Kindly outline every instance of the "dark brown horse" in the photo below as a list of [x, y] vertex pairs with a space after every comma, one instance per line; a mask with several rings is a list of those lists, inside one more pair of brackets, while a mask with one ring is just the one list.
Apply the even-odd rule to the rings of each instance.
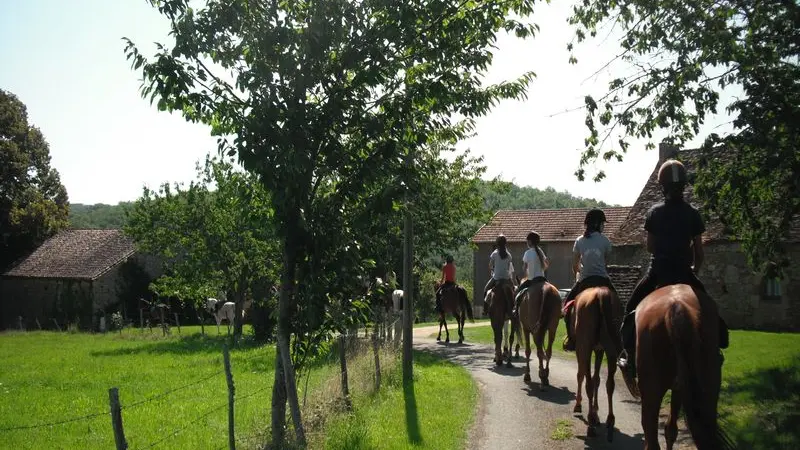
[[666, 449], [672, 449], [677, 436], [677, 421], [681, 406], [685, 410], [688, 427], [698, 450], [720, 450], [736, 448], [718, 425], [717, 408], [721, 382], [721, 361], [719, 353], [719, 317], [716, 303], [705, 293], [695, 291], [688, 285], [678, 284], [660, 288], [646, 297], [637, 308], [635, 321], [637, 340], [636, 363], [638, 375], [638, 390], [641, 396], [642, 416], [646, 450], [659, 450], [658, 436], [659, 412], [662, 400], [667, 390], [672, 390], [670, 414], [665, 427]]
[[[530, 339], [532, 334], [537, 351], [539, 362], [539, 368], [538, 372], [542, 388], [549, 385], [549, 364], [552, 354], [552, 347], [556, 334], [561, 316], [561, 300], [557, 288], [548, 282], [542, 281], [529, 286], [521, 299], [519, 310], [519, 317], [525, 342], [526, 367], [524, 378], [525, 382], [531, 382], [530, 369], [530, 362], [531, 348]], [[544, 343], [545, 334], [549, 332], [546, 350]]]
[[[584, 381], [589, 404], [587, 436], [591, 437], [595, 435], [595, 426], [600, 423], [599, 416], [598, 396], [600, 380], [600, 369], [602, 365], [604, 353], [606, 354], [608, 371], [606, 383], [607, 397], [609, 411], [606, 419], [607, 439], [610, 443], [613, 439], [615, 420], [613, 409], [613, 394], [615, 387], [614, 377], [617, 369], [616, 362], [622, 347], [619, 327], [622, 317], [622, 308], [615, 292], [606, 286], [589, 288], [580, 293], [575, 300], [575, 307], [569, 325], [575, 339], [578, 367], [577, 380], [578, 384], [574, 412], [578, 413], [582, 412], [582, 385]], [[593, 375], [591, 371], [592, 352], [595, 357]]]
[[[443, 290], [441, 294], [441, 309], [439, 321], [439, 332], [437, 336], [437, 341], [441, 341], [441, 334], [442, 326], [444, 325], [446, 336], [445, 343], [449, 343], [449, 331], [447, 327], [446, 314], [452, 314], [456, 320], [459, 338], [458, 343], [461, 344], [464, 340], [464, 326], [467, 316], [472, 323], [474, 321], [472, 305], [466, 297], [456, 286], [452, 286]], [[435, 284], [435, 291], [439, 291], [440, 285], [437, 281]]]
[[[495, 356], [494, 361], [499, 366], [503, 364], [503, 333], [506, 322], [511, 319], [511, 313], [514, 290], [511, 280], [501, 280], [489, 291], [486, 298], [486, 302], [495, 343]], [[510, 342], [506, 353], [507, 359], [506, 367], [512, 367], [510, 350], [513, 346], [515, 326], [512, 324], [512, 331], [509, 338]]]

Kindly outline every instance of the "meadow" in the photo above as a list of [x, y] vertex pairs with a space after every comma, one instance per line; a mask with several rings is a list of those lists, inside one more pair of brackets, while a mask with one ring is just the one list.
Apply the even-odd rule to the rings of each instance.
[[[197, 327], [182, 327], [182, 334], [164, 337], [158, 332], [127, 330], [121, 334], [90, 334], [43, 332], [11, 332], [0, 334], [0, 432], [3, 436], [0, 447], [19, 449], [59, 448], [63, 449], [114, 448], [108, 398], [108, 388], [118, 387], [128, 448], [214, 449], [227, 447], [227, 390], [221, 349], [226, 337], [215, 333], [202, 335]], [[354, 408], [351, 414], [341, 408], [338, 358], [333, 350], [313, 363], [310, 369], [298, 377], [298, 389], [311, 448], [375, 448], [375, 442], [382, 448], [462, 448], [477, 401], [477, 387], [464, 369], [422, 353], [415, 353], [414, 383], [403, 387], [398, 350], [389, 346], [382, 348], [382, 386], [375, 392], [373, 356], [367, 345], [355, 345], [349, 357], [350, 386]], [[274, 345], [258, 346], [246, 339], [230, 352], [236, 394], [235, 413], [237, 448], [258, 449], [269, 439], [271, 389], [274, 375]]]

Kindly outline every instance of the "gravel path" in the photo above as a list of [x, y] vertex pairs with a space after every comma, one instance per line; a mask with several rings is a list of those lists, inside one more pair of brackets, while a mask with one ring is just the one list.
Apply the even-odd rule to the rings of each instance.
[[[513, 368], [496, 367], [493, 362], [493, 348], [483, 344], [440, 343], [427, 336], [438, 331], [438, 326], [418, 328], [414, 329], [414, 344], [416, 348], [434, 353], [465, 367], [477, 382], [481, 391], [477, 415], [469, 437], [468, 449], [514, 449], [518, 448], [551, 450], [564, 449], [643, 449], [643, 444], [639, 403], [630, 396], [619, 373], [616, 377], [616, 387], [613, 400], [616, 419], [616, 430], [611, 444], [606, 441], [605, 425], [597, 426], [597, 437], [587, 438], [585, 417], [588, 410], [588, 402], [584, 393], [583, 414], [573, 414], [577, 384], [577, 365], [575, 359], [554, 355], [551, 360], [550, 387], [541, 391], [537, 374], [538, 361], [532, 353], [532, 384], [523, 383], [524, 366], [524, 347], [519, 361], [513, 361]], [[605, 385], [607, 371], [604, 363], [601, 372], [601, 386], [599, 395], [600, 419], [604, 424], [608, 412]], [[676, 448], [681, 449], [694, 448], [681, 422], [681, 432]], [[480, 323], [467, 323], [467, 327], [488, 326]], [[660, 432], [663, 447], [663, 422], [665, 418], [662, 413], [662, 428]], [[556, 430], [561, 436], [560, 440], [552, 437]]]

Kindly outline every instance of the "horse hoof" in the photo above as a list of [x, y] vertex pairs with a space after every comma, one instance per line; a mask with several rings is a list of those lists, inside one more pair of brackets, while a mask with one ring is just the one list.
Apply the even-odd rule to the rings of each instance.
[[463, 343], [463, 339], [459, 339], [458, 344], [462, 344]]
[[496, 361], [496, 365], [499, 367], [503, 365], [502, 361]]
[[593, 426], [589, 426], [588, 428], [587, 426], [587, 437], [592, 437], [592, 438], [596, 436], [596, 431], [594, 427]]
[[437, 342], [442, 340], [440, 338], [440, 337], [437, 336], [437, 340], [436, 338]]
[[582, 408], [580, 404], [576, 404], [573, 410], [573, 413], [582, 413]]
[[447, 339], [446, 337], [445, 342], [445, 343], [449, 343], [450, 342], [448, 337]]
[[524, 382], [529, 383], [531, 382], [531, 377], [529, 373], [525, 373], [524, 378], [523, 376]]

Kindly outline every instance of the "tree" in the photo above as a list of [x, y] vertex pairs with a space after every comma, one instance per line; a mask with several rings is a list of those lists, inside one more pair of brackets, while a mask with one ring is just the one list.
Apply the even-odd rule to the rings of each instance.
[[45, 240], [68, 226], [68, 196], [57, 171], [50, 166], [49, 146], [40, 130], [29, 124], [26, 107], [14, 94], [0, 89], [0, 273], [19, 258], [32, 251]]
[[[602, 98], [586, 97], [588, 136], [577, 175], [583, 180], [585, 166], [602, 154], [603, 159], [621, 159], [628, 147], [627, 137], [651, 138], [656, 129], [668, 129], [670, 142], [681, 145], [697, 134], [708, 113], [716, 114], [721, 90], [730, 85], [739, 86], [745, 94], [726, 107], [727, 111], [734, 116], [732, 132], [723, 136], [712, 134], [707, 137], [698, 162], [696, 192], [707, 208], [735, 232], [753, 266], [768, 261], [785, 260], [781, 241], [800, 211], [800, 153], [797, 148], [800, 113], [800, 67], [798, 63], [800, 35], [800, 5], [793, 1], [703, 0], [692, 2], [669, 0], [656, 2], [637, 0], [623, 2], [600, 0], [576, 5], [571, 21], [576, 27], [578, 42], [595, 35], [603, 25], [612, 22], [623, 30], [620, 59], [631, 62], [637, 70], [629, 75], [612, 80]], [[603, 148], [608, 137], [617, 127], [625, 131], [616, 148]], [[596, 122], [607, 128], [601, 135]], [[604, 175], [601, 171], [594, 178], [601, 179]]]
[[[525, 38], [535, 32], [535, 26], [507, 17], [511, 12], [523, 18], [532, 12], [532, 0], [478, 2], [446, 1], [366, 1], [254, 2], [243, 0], [209, 1], [200, 11], [189, 8], [187, 0], [150, 0], [170, 21], [175, 44], [171, 49], [161, 45], [155, 57], [148, 61], [129, 40], [125, 50], [135, 69], [141, 69], [144, 81], [142, 95], [156, 101], [160, 110], [181, 111], [187, 120], [209, 124], [222, 152], [237, 156], [247, 170], [257, 174], [271, 193], [283, 254], [277, 342], [297, 442], [305, 443], [290, 352], [290, 333], [302, 342], [309, 335], [305, 329], [298, 333], [292, 322], [298, 311], [297, 280], [303, 288], [332, 273], [331, 255], [342, 254], [347, 273], [365, 264], [349, 221], [370, 204], [363, 197], [398, 172], [407, 189], [415, 188], [417, 171], [402, 162], [434, 135], [446, 133], [449, 140], [456, 141], [472, 126], [472, 118], [486, 113], [501, 98], [522, 98], [533, 74], [485, 88], [480, 81], [492, 58], [490, 48], [498, 31], [505, 29]], [[450, 116], [458, 112], [467, 122], [455, 127]], [[340, 217], [335, 228], [321, 221]]]
[[234, 337], [239, 337], [242, 331], [241, 314], [245, 295], [262, 284], [264, 279], [273, 280], [277, 277], [277, 240], [273, 234], [271, 205], [269, 196], [255, 177], [234, 168], [232, 164], [218, 159], [207, 157], [203, 166], [197, 165], [198, 180], [185, 189], [178, 185], [163, 184], [158, 193], [145, 188], [142, 196], [127, 212], [126, 233], [132, 236], [141, 250], [166, 257], [170, 271], [154, 283], [154, 289], [159, 295], [204, 302], [205, 298], [231, 292], [236, 306]]

